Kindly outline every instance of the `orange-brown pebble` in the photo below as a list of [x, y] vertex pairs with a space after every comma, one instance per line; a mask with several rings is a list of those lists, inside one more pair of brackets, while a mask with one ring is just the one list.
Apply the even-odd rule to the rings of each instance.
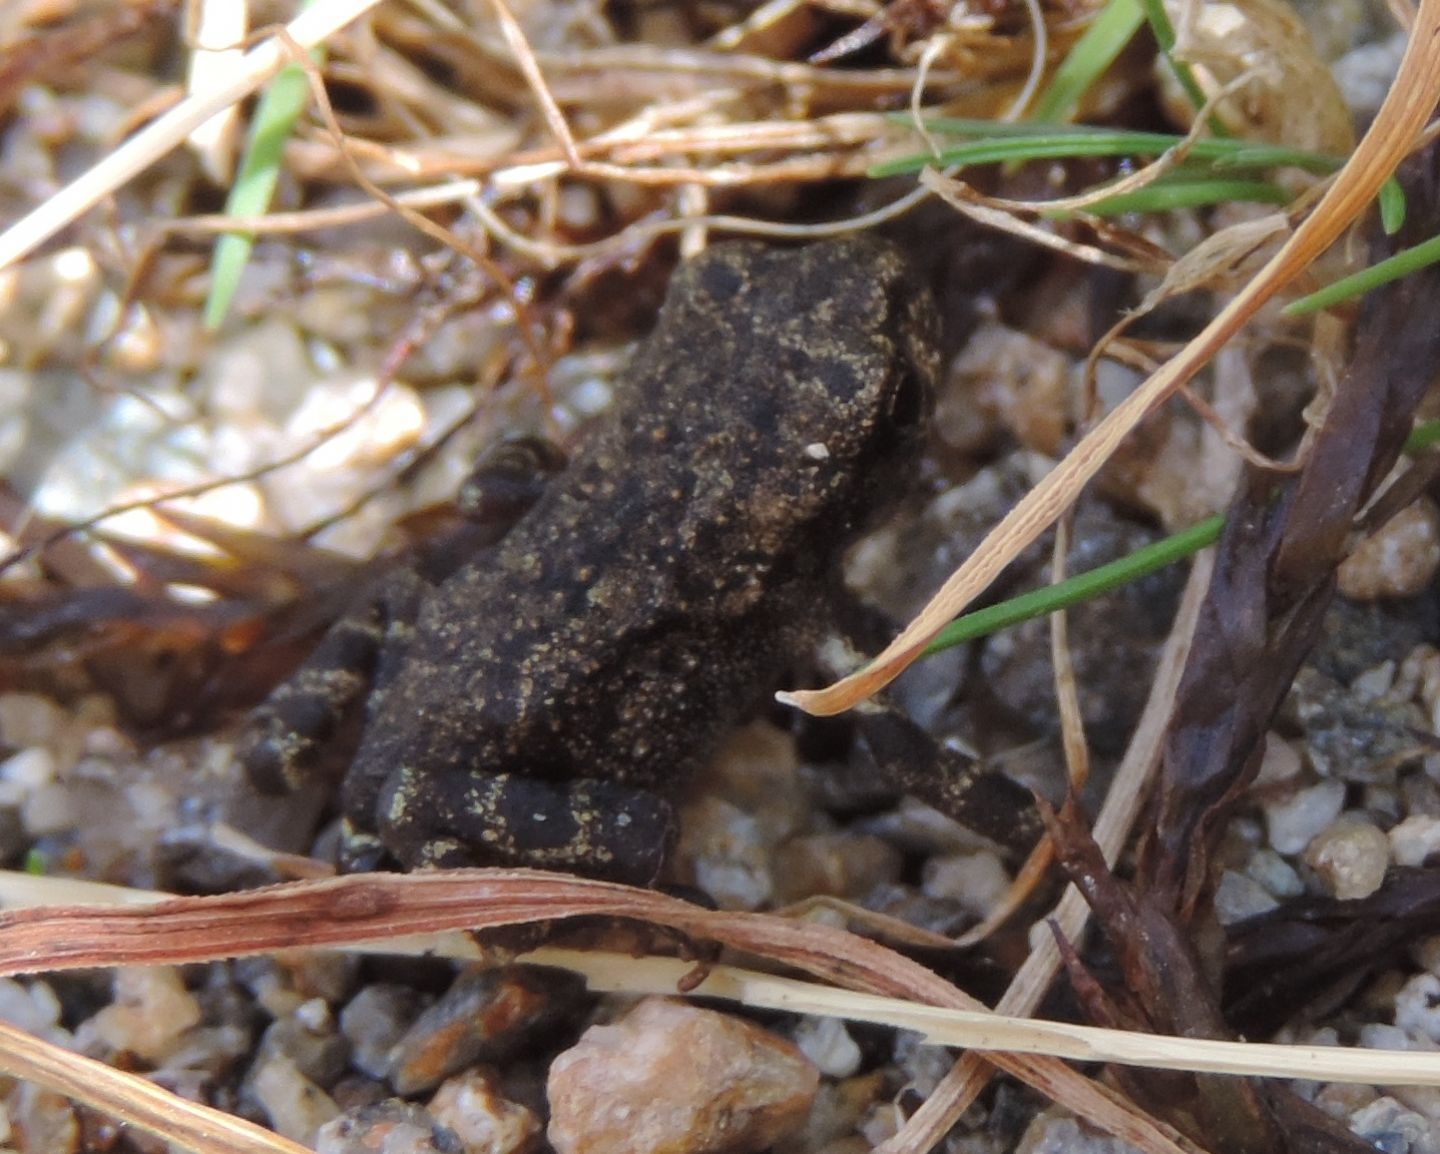
[[673, 1000], [650, 997], [613, 1024], [592, 1027], [552, 1064], [547, 1088], [552, 1116], [547, 1135], [558, 1154], [750, 1154], [767, 1148], [805, 1122], [818, 1087], [818, 1073], [794, 1045], [740, 1019]]

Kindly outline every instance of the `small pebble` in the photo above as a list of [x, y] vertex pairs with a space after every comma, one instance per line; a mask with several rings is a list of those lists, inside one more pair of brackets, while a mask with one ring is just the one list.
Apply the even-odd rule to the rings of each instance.
[[1075, 1118], [1052, 1106], [1033, 1121], [1022, 1138], [1019, 1147], [1028, 1154], [1135, 1154], [1135, 1148], [1122, 1140], [1084, 1126]]
[[1350, 1117], [1349, 1124], [1352, 1131], [1380, 1151], [1390, 1154], [1408, 1154], [1426, 1134], [1431, 1126], [1425, 1118], [1389, 1096], [1381, 1096], [1360, 1109]]
[[360, 990], [343, 1008], [339, 1016], [340, 1030], [352, 1045], [351, 1065], [374, 1079], [384, 1078], [390, 1070], [390, 1051], [413, 1022], [422, 1007], [420, 996], [411, 988], [377, 982]]
[[1409, 39], [1402, 31], [1385, 41], [1361, 44], [1332, 63], [1332, 73], [1346, 103], [1359, 123], [1372, 119], [1389, 91], [1397, 70], [1400, 57]]
[[1292, 865], [1271, 849], [1261, 848], [1252, 852], [1245, 866], [1245, 874], [1263, 887], [1270, 894], [1277, 898], [1291, 898], [1300, 896], [1304, 891], [1304, 882]]
[[922, 869], [921, 890], [927, 897], [952, 899], [979, 918], [985, 917], [1004, 899], [1011, 885], [1011, 877], [997, 854], [988, 850], [979, 853], [933, 857], [927, 860]]
[[[348, 997], [354, 985], [358, 968], [358, 958], [352, 955], [321, 951], [310, 951], [284, 956], [286, 974], [295, 993], [313, 1004], [316, 1000], [326, 1004], [341, 1003]], [[307, 1012], [298, 1006], [289, 1012], [296, 1013]]]
[[1342, 818], [1313, 838], [1305, 852], [1304, 858], [1333, 895], [1340, 900], [1355, 900], [1366, 897], [1378, 890], [1383, 881], [1390, 862], [1390, 842], [1384, 833], [1371, 823], [1357, 816]]
[[833, 1078], [847, 1078], [855, 1074], [862, 1062], [862, 1054], [851, 1036], [844, 1021], [838, 1018], [817, 1016], [803, 1018], [792, 1032], [793, 1040], [807, 1059], [815, 1065], [823, 1076]]
[[34, 1035], [48, 1036], [60, 1021], [61, 1009], [59, 1001], [51, 987], [43, 981], [34, 981], [28, 986], [10, 978], [0, 978], [0, 1020]]
[[310, 1143], [322, 1125], [339, 1115], [339, 1109], [328, 1093], [303, 1076], [289, 1056], [276, 1052], [259, 1058], [245, 1079], [250, 1091], [267, 1116], [271, 1126], [276, 1132], [297, 1142]]
[[28, 834], [33, 837], [70, 832], [76, 827], [78, 816], [75, 791], [69, 784], [53, 783], [32, 790], [24, 799], [20, 807], [22, 822]]
[[151, 1063], [158, 1063], [178, 1045], [182, 1036], [201, 1020], [201, 1011], [198, 1001], [185, 987], [176, 968], [165, 966], [133, 966], [116, 969], [112, 981], [114, 1000], [77, 1029], [77, 1044], [85, 1048], [93, 1039], [114, 1052], [130, 1052]]
[[1264, 751], [1260, 768], [1256, 778], [1255, 785], [1266, 785], [1292, 778], [1300, 773], [1302, 766], [1301, 755], [1293, 744], [1271, 732], [1266, 735]]
[[692, 883], [708, 894], [721, 910], [755, 910], [771, 904], [774, 894], [774, 883], [771, 871], [773, 844], [766, 839], [762, 823], [755, 817], [730, 802], [714, 797], [703, 797], [683, 807], [681, 818], [681, 835], [676, 857]]
[[316, 1154], [470, 1154], [461, 1145], [455, 1135], [442, 1128], [420, 1107], [395, 1099], [361, 1107], [326, 1121], [317, 1131], [315, 1145]]
[[1429, 497], [1422, 496], [1393, 517], [1374, 534], [1366, 538], [1337, 568], [1339, 592], [1352, 600], [1363, 601], [1414, 596], [1427, 587], [1440, 567], [1440, 511]]
[[876, 1108], [888, 1108], [893, 1116], [896, 1112], [890, 1098], [892, 1086], [878, 1070], [869, 1074], [835, 1081], [821, 1081], [815, 1101], [802, 1127], [790, 1135], [779, 1148], [785, 1152], [830, 1151], [833, 1143], [862, 1136], [873, 1140], [863, 1147], [866, 1152], [881, 1141], [893, 1136], [893, 1130], [876, 1141], [871, 1133], [864, 1131], [870, 1116]]
[[27, 1082], [21, 1084], [9, 1100], [9, 1120], [15, 1139], [15, 1149], [36, 1154], [75, 1154], [81, 1149], [81, 1128], [72, 1103], [62, 1095]]
[[584, 990], [583, 980], [562, 971], [516, 966], [502, 969], [473, 971], [463, 974], [438, 1001], [421, 1014], [391, 1050], [390, 1080], [398, 1094], [409, 1095], [438, 1086], [445, 1078], [479, 1061], [494, 1062], [505, 1058], [519, 1046], [531, 1044], [539, 1033], [572, 1012]]
[[813, 816], [814, 805], [799, 771], [795, 739], [791, 734], [769, 724], [753, 724], [737, 732], [727, 741], [707, 772], [707, 794], [731, 803], [758, 822], [758, 835], [768, 845], [773, 845], [803, 829]]
[[904, 1077], [905, 1084], [921, 1098], [929, 1098], [954, 1065], [951, 1053], [945, 1049], [927, 1042], [924, 1035], [916, 1031], [898, 1030], [895, 1036], [893, 1053], [896, 1066]]
[[1440, 651], [1429, 645], [1418, 645], [1402, 663], [1402, 675], [1411, 674], [1417, 683], [1416, 696], [1430, 721], [1432, 731], [1440, 732]]
[[1388, 834], [1395, 863], [1400, 866], [1414, 867], [1423, 866], [1431, 856], [1440, 853], [1440, 818], [1424, 815], [1416, 815], [1407, 818], [1392, 828]]
[[859, 898], [876, 886], [897, 879], [903, 863], [899, 851], [885, 841], [872, 836], [836, 833], [808, 835], [792, 839], [779, 847], [774, 856], [774, 869], [777, 901], [785, 903], [820, 894], [846, 898]]
[[1216, 916], [1221, 925], [1228, 926], [1277, 908], [1280, 904], [1273, 895], [1254, 879], [1231, 870], [1225, 870], [1215, 891], [1214, 903]]
[[1331, 824], [1341, 811], [1345, 798], [1344, 782], [1328, 780], [1267, 803], [1264, 810], [1271, 846], [1281, 854], [1299, 854], [1315, 836]]
[[32, 694], [13, 693], [0, 695], [0, 742], [13, 749], [51, 746], [66, 718], [62, 709], [50, 699]]
[[487, 1077], [475, 1070], [442, 1083], [427, 1108], [434, 1120], [457, 1136], [466, 1154], [520, 1154], [536, 1146], [542, 1128], [540, 1120], [531, 1110], [500, 1095]]
[[1411, 1154], [1436, 1154], [1440, 1149], [1440, 1086], [1394, 1086], [1391, 1091], [1401, 1104], [1430, 1122], [1424, 1138], [1411, 1147]]
[[946, 444], [975, 449], [994, 437], [995, 423], [1010, 431], [1022, 445], [1052, 455], [1059, 450], [1068, 427], [1068, 395], [1071, 379], [1069, 359], [1043, 341], [993, 322], [980, 326], [949, 368], [947, 387], [940, 391], [934, 421], [937, 434]]
[[1440, 1042], [1440, 977], [1427, 972], [1411, 977], [1401, 988], [1395, 999], [1395, 1025], [1409, 1034], [1434, 1043]]
[[29, 747], [20, 750], [0, 764], [0, 778], [24, 791], [31, 791], [52, 783], [56, 775], [56, 764], [54, 755], [49, 749], [41, 747]]
[[795, 1046], [745, 1021], [681, 1002], [649, 997], [614, 1024], [592, 1027], [552, 1064], [547, 1087], [552, 1115], [547, 1135], [558, 1154], [753, 1154], [770, 1146], [804, 1122], [818, 1089], [818, 1073]]
[[1347, 1118], [1377, 1098], [1379, 1093], [1372, 1087], [1343, 1083], [1335, 1083], [1323, 1086], [1314, 1099], [1314, 1104], [1331, 1116], [1338, 1118]]
[[1394, 661], [1386, 660], [1368, 670], [1364, 671], [1355, 677], [1350, 684], [1351, 690], [1358, 696], [1372, 700], [1376, 700], [1389, 692], [1395, 684], [1396, 666]]
[[288, 1058], [305, 1078], [324, 1088], [332, 1087], [348, 1069], [351, 1049], [347, 1039], [335, 1031], [334, 1022], [327, 1019], [315, 1026], [307, 1022], [303, 1014], [298, 1013], [273, 1021], [266, 1030], [261, 1040], [260, 1053], [279, 1053]]

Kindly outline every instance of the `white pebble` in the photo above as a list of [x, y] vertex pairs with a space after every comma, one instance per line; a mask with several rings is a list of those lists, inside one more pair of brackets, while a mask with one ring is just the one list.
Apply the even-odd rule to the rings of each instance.
[[1417, 1049], [1409, 1035], [1402, 1029], [1397, 1026], [1381, 1023], [1366, 1023], [1359, 1031], [1358, 1042], [1361, 1047], [1372, 1049], [1403, 1051]]
[[1415, 815], [1405, 819], [1390, 830], [1389, 839], [1396, 864], [1400, 866], [1417, 867], [1423, 865], [1428, 858], [1440, 851], [1440, 818], [1424, 815]]
[[1276, 898], [1291, 898], [1300, 896], [1304, 891], [1304, 883], [1296, 870], [1282, 857], [1271, 849], [1263, 848], [1252, 851], [1243, 872]]
[[1424, 1117], [1403, 1105], [1392, 1097], [1382, 1096], [1354, 1113], [1349, 1120], [1349, 1127], [1354, 1133], [1382, 1150], [1409, 1150], [1428, 1132], [1429, 1124]]
[[0, 777], [24, 791], [34, 790], [53, 781], [56, 773], [55, 759], [50, 750], [40, 747], [32, 747], [21, 750], [0, 764]]
[[994, 852], [983, 852], [932, 857], [925, 862], [922, 872], [922, 892], [933, 898], [946, 898], [956, 901], [964, 908], [982, 918], [987, 915], [1003, 900], [1011, 885], [1011, 879], [999, 857]]
[[1375, 533], [1364, 540], [1337, 568], [1339, 592], [1351, 599], [1361, 601], [1414, 596], [1430, 583], [1440, 565], [1440, 512], [1430, 498], [1422, 496], [1393, 517]]
[[1271, 846], [1281, 854], [1296, 854], [1302, 851], [1315, 836], [1331, 824], [1341, 811], [1345, 798], [1345, 784], [1331, 779], [1267, 804], [1264, 810]]
[[1440, 977], [1429, 973], [1417, 974], [1407, 981], [1395, 997], [1395, 1025], [1416, 1037], [1426, 1039], [1432, 1042], [1440, 1042]]
[[51, 784], [37, 789], [24, 798], [21, 808], [22, 821], [27, 831], [33, 836], [68, 831], [75, 827], [77, 821], [73, 793], [63, 785]]
[[681, 823], [682, 832], [677, 856], [682, 863], [688, 863], [695, 884], [711, 897], [722, 910], [754, 910], [770, 903], [774, 893], [774, 884], [770, 866], [772, 847], [764, 835], [763, 824], [758, 818], [719, 798], [705, 797], [685, 807]]
[[838, 1079], [852, 1076], [860, 1067], [862, 1056], [859, 1048], [849, 1033], [846, 1024], [842, 1019], [830, 1017], [808, 1017], [801, 1020], [794, 1029], [792, 1036], [799, 1049], [825, 1076]]
[[531, 1110], [500, 1095], [481, 1071], [473, 1070], [443, 1082], [426, 1107], [436, 1122], [455, 1133], [466, 1151], [482, 1151], [486, 1154], [514, 1154], [533, 1149], [537, 1142], [541, 1127], [540, 1121]]
[[28, 987], [10, 978], [0, 978], [0, 1020], [33, 1034], [42, 1035], [59, 1023], [61, 1010], [57, 997], [48, 985], [38, 980]]
[[1360, 818], [1342, 818], [1317, 835], [1305, 850], [1305, 859], [1334, 896], [1342, 900], [1355, 900], [1367, 897], [1380, 888], [1389, 865], [1390, 843], [1386, 835], [1371, 823]]
[[284, 1137], [306, 1144], [313, 1144], [315, 1135], [321, 1126], [339, 1116], [340, 1110], [332, 1098], [302, 1074], [288, 1056], [276, 1053], [263, 1058], [258, 1069], [252, 1070], [248, 1082], [254, 1096], [266, 1113], [273, 1128]]
[[83, 1044], [93, 1038], [116, 1052], [129, 1051], [149, 1061], [158, 1062], [174, 1050], [183, 1035], [201, 1020], [201, 1010], [197, 1001], [184, 986], [177, 969], [167, 966], [135, 966], [116, 969], [112, 980], [115, 1000], [83, 1024], [77, 1032], [77, 1040]]
[[1227, 926], [1277, 908], [1280, 903], [1261, 884], [1249, 877], [1228, 869], [1223, 873], [1215, 892], [1214, 905], [1216, 916], [1221, 925]]

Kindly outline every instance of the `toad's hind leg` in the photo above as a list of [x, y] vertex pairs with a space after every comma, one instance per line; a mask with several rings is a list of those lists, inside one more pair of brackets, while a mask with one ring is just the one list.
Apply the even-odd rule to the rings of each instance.
[[237, 744], [237, 757], [253, 785], [263, 793], [280, 794], [297, 791], [314, 779], [348, 721], [358, 720], [366, 704], [393, 677], [409, 637], [414, 616], [429, 586], [410, 566], [396, 566], [352, 610], [334, 623], [300, 669], [273, 691], [248, 717]]
[[407, 868], [479, 865], [527, 866], [577, 872], [589, 876], [643, 885], [653, 883], [676, 841], [677, 823], [672, 804], [648, 790], [597, 779], [553, 781], [515, 774], [452, 771], [442, 774], [424, 774], [402, 768], [390, 774], [378, 798], [376, 822], [384, 846]]
[[1044, 831], [1031, 792], [1002, 773], [941, 745], [917, 724], [893, 709], [882, 707], [857, 713], [858, 739], [880, 772], [899, 790], [920, 800], [1021, 856], [1028, 853]]
[[398, 674], [410, 636], [410, 627], [427, 592], [460, 566], [499, 541], [538, 500], [565, 462], [560, 450], [541, 438], [524, 436], [501, 439], [484, 453], [456, 499], [463, 524], [426, 545], [359, 593], [350, 611], [335, 622], [300, 669], [271, 693], [249, 716], [237, 744], [237, 756], [253, 785], [263, 793], [280, 794], [298, 790], [315, 777], [336, 736], [350, 719], [358, 720], [364, 703]]

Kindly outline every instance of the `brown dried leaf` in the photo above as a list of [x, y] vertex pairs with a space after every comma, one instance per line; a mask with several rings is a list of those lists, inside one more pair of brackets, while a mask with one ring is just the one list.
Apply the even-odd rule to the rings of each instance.
[[[1190, 1038], [1233, 1039], [1192, 937], [1174, 918], [1154, 891], [1135, 891], [1115, 879], [1072, 802], [1056, 817], [1052, 814], [1046, 824], [1070, 879], [1085, 895], [1123, 968], [1123, 1005], [1156, 1032]], [[1283, 1086], [1242, 1078], [1197, 1074], [1192, 1077], [1129, 1067], [1114, 1075], [1136, 1101], [1215, 1151], [1225, 1154], [1363, 1154], [1370, 1145]], [[1081, 989], [1089, 991], [1085, 1004], [1096, 1005], [1099, 994], [1083, 980]]]
[[[1146, 885], [1188, 921], [1207, 883], [1208, 844], [1227, 805], [1253, 778], [1263, 747], [1263, 739], [1301, 661], [1315, 641], [1356, 516], [1397, 459], [1440, 355], [1440, 332], [1425, 307], [1440, 288], [1440, 274], [1433, 267], [1370, 297], [1362, 317], [1352, 358], [1299, 474], [1282, 480], [1255, 470], [1231, 511], [1166, 746], [1154, 835], [1147, 849]], [[1433, 228], [1437, 212], [1433, 157], [1426, 153], [1411, 169], [1421, 175], [1408, 183], [1418, 229]]]
[[1227, 948], [1227, 1016], [1249, 1031], [1270, 1032], [1333, 986], [1347, 992], [1368, 978], [1374, 969], [1410, 948], [1417, 939], [1440, 931], [1440, 869], [1428, 868], [1393, 871], [1379, 891], [1365, 899], [1303, 898], [1232, 927]]
[[[1164, 5], [1176, 29], [1175, 56], [1191, 65], [1206, 96], [1241, 76], [1249, 76], [1238, 93], [1221, 100], [1218, 113], [1235, 135], [1336, 155], [1344, 155], [1354, 144], [1351, 118], [1330, 69], [1319, 56], [1308, 29], [1287, 0], [1169, 0]], [[1172, 87], [1166, 92], [1179, 114], [1178, 123], [1188, 124], [1192, 110], [1188, 101]]]

